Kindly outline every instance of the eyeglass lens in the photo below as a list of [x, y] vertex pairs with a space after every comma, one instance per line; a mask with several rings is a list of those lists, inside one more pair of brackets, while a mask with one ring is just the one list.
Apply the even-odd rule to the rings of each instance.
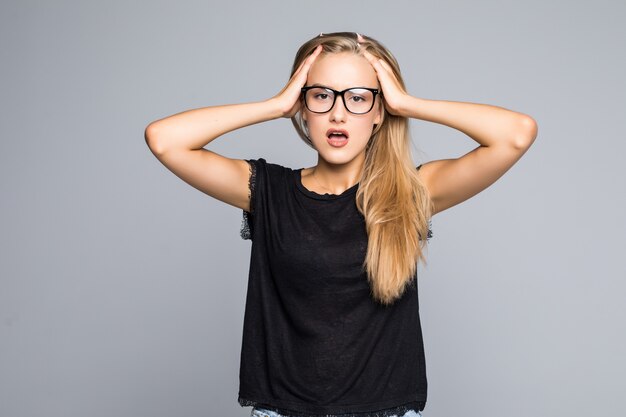
[[[345, 91], [343, 95], [344, 103], [348, 111], [358, 114], [366, 113], [370, 111], [373, 106], [374, 98], [374, 93], [368, 90], [359, 88], [353, 88]], [[309, 89], [306, 93], [305, 98], [308, 109], [313, 112], [323, 113], [328, 111], [332, 108], [335, 101], [335, 93], [331, 90], [321, 87]]]

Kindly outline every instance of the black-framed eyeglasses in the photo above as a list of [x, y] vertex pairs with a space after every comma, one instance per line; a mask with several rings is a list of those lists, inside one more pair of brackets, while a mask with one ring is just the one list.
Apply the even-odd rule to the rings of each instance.
[[345, 107], [350, 113], [357, 114], [364, 114], [369, 112], [373, 108], [375, 100], [377, 94], [383, 94], [378, 89], [363, 87], [355, 87], [340, 91], [321, 86], [308, 86], [301, 89], [307, 109], [314, 113], [325, 113], [330, 111], [333, 107], [338, 96], [341, 96]]

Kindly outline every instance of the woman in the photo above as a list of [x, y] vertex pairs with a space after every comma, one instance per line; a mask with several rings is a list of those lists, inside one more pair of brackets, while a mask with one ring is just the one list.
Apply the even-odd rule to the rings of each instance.
[[[418, 416], [425, 406], [427, 382], [417, 294], [416, 268], [429, 234], [430, 217], [477, 194], [498, 179], [525, 153], [537, 135], [537, 123], [526, 115], [490, 105], [421, 99], [407, 94], [396, 59], [377, 40], [353, 33], [321, 34], [305, 43], [298, 51], [289, 82], [275, 97], [259, 102], [194, 109], [153, 122], [145, 129], [148, 147], [165, 166], [189, 184], [215, 198], [244, 210], [242, 237], [253, 239], [241, 356], [239, 403], [253, 407], [252, 416]], [[282, 117], [291, 118], [300, 137], [319, 154], [315, 167], [294, 170], [263, 160], [230, 159], [202, 148], [214, 139], [238, 128]], [[432, 161], [415, 168], [409, 152], [408, 118], [439, 123], [460, 130], [479, 143], [475, 149], [460, 158]]]

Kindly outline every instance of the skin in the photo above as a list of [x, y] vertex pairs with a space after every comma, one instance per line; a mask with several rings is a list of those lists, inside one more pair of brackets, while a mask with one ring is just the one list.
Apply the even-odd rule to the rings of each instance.
[[[321, 114], [310, 112], [306, 107], [302, 108], [302, 115], [307, 124], [311, 140], [318, 153], [318, 164], [314, 167], [302, 171], [302, 183], [308, 189], [321, 194], [326, 193], [339, 194], [358, 182], [365, 159], [365, 150], [375, 125], [380, 123], [382, 107], [377, 97], [374, 108], [368, 113], [356, 115], [347, 111], [341, 98], [337, 97], [334, 106], [329, 112]], [[339, 54], [326, 54], [318, 57], [311, 67], [307, 75], [307, 85], [320, 85], [339, 91], [354, 87], [380, 88], [375, 70], [364, 56], [345, 53]], [[341, 129], [347, 131], [349, 136], [348, 144], [341, 148], [335, 148], [327, 143], [327, 133], [329, 129]]]
[[386, 108], [391, 114], [438, 123], [457, 129], [476, 141], [480, 146], [460, 158], [432, 161], [423, 165], [419, 173], [433, 201], [435, 214], [468, 199], [491, 185], [507, 171], [525, 153], [535, 140], [538, 129], [536, 122], [530, 116], [499, 107], [481, 104], [432, 100], [417, 98], [403, 92], [389, 65], [383, 60], [377, 59], [366, 51], [362, 52], [376, 71], [384, 92]]
[[[460, 203], [488, 187], [507, 171], [529, 149], [537, 134], [537, 124], [530, 116], [491, 105], [418, 98], [402, 91], [388, 64], [364, 51], [359, 55], [338, 54], [319, 56], [322, 48], [318, 47], [300, 66], [283, 89], [275, 97], [259, 102], [201, 108], [186, 111], [153, 122], [146, 128], [145, 139], [152, 152], [166, 167], [183, 180], [199, 190], [221, 201], [247, 211], [250, 207], [248, 193], [249, 166], [245, 160], [228, 158], [203, 148], [210, 142], [221, 135], [242, 127], [282, 117], [290, 118], [300, 109], [309, 126], [312, 140], [318, 150], [318, 165], [302, 171], [302, 181], [306, 188], [314, 192], [339, 194], [357, 182], [362, 168], [365, 145], [381, 109], [376, 107], [368, 115], [361, 116], [348, 113], [339, 98], [329, 113], [318, 115], [301, 108], [300, 88], [311, 83], [320, 83], [337, 90], [354, 87], [357, 81], [367, 83], [361, 86], [381, 86], [385, 98], [384, 105], [389, 113], [445, 125], [463, 132], [479, 144], [474, 150], [458, 158], [433, 161], [423, 164], [419, 173], [434, 203], [434, 214]], [[325, 144], [327, 128], [340, 126], [350, 132], [350, 143], [342, 149], [331, 149]]]

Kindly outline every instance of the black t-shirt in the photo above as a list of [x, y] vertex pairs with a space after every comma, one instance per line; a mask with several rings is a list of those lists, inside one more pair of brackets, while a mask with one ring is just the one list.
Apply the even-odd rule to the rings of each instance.
[[250, 179], [251, 209], [243, 214], [242, 238], [252, 240], [250, 265], [241, 355], [239, 402], [242, 406], [255, 406], [291, 416], [363, 416], [401, 415], [410, 410], [423, 410], [426, 401], [427, 387], [424, 351], [419, 316], [417, 277], [407, 287], [403, 296], [390, 306], [384, 306], [374, 301], [363, 265], [367, 247], [367, 236], [364, 219], [354, 203], [358, 184], [338, 195], [313, 193], [301, 184], [301, 169], [294, 170], [260, 159], [249, 160], [251, 175]]

